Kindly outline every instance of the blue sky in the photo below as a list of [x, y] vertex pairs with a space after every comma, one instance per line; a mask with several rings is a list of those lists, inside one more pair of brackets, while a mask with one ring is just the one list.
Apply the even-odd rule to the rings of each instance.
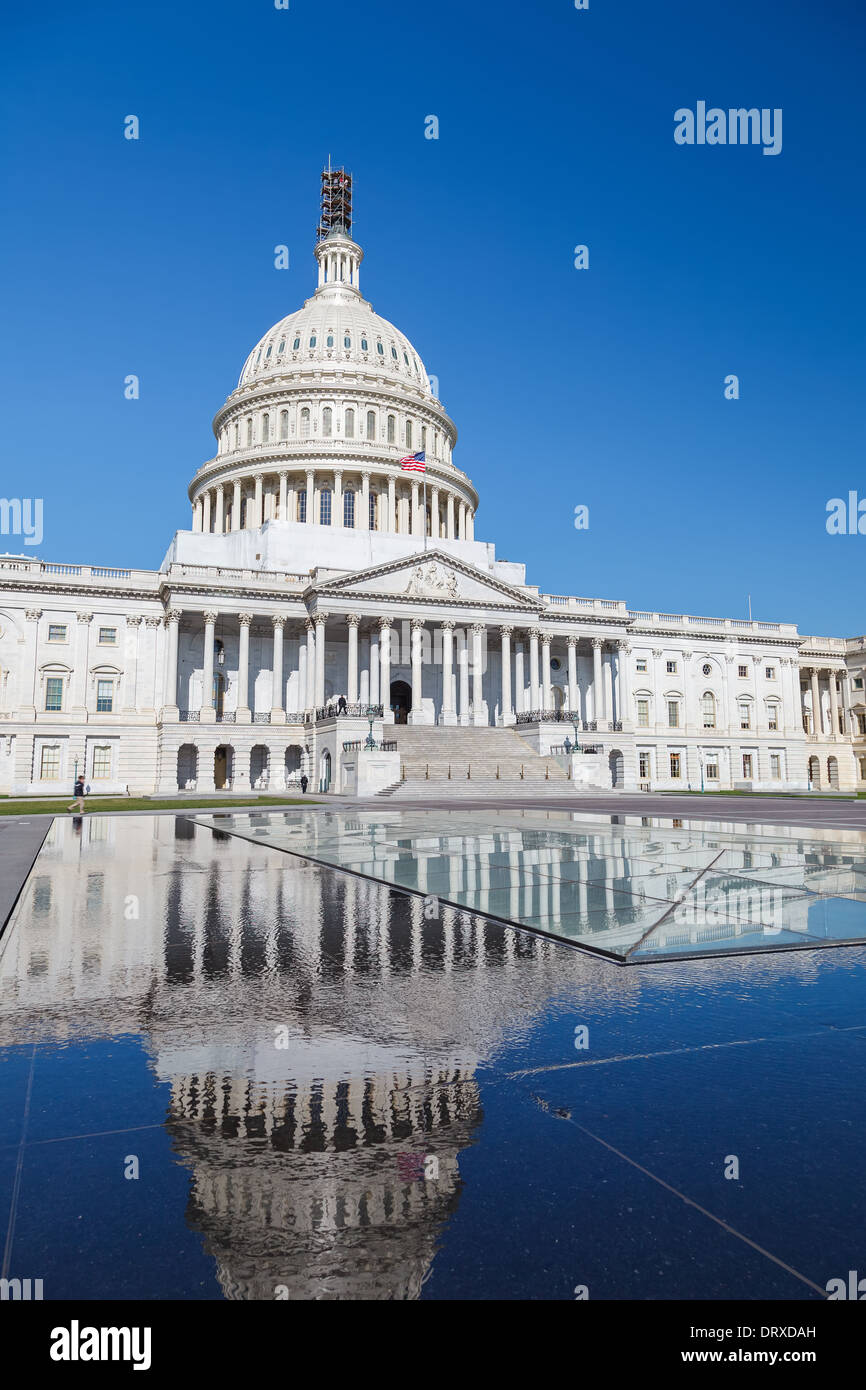
[[[623, 598], [634, 608], [712, 615], [754, 616], [797, 622], [804, 633], [866, 632], [863, 589], [866, 536], [828, 537], [826, 500], [856, 490], [866, 499], [863, 88], [866, 13], [856, 0], [735, 0], [722, 6], [595, 1], [582, 13], [568, 0], [419, 6], [295, 0], [282, 12], [269, 0], [130, 5], [49, 1], [7, 16], [0, 89], [5, 194], [0, 212], [5, 318], [0, 354], [5, 452], [0, 494], [45, 498], [44, 559], [156, 567], [175, 529], [189, 526], [188, 479], [214, 449], [210, 425], [256, 339], [312, 292], [319, 169], [329, 153], [355, 172], [356, 236], [366, 250], [361, 289], [417, 346], [460, 433], [455, 459], [482, 493], [476, 531], [546, 591]], [[753, 147], [675, 145], [673, 111], [697, 104], [783, 108], [783, 150], [774, 158]], [[123, 139], [123, 117], [140, 116], [141, 140]], [[141, 400], [123, 399], [126, 374], [141, 377]], [[273, 246], [290, 246], [291, 269], [274, 269]], [[590, 269], [574, 270], [573, 247], [589, 245]], [[573, 528], [575, 505], [590, 507], [589, 531]], [[740, 400], [723, 399], [727, 374], [739, 375]], [[440, 140], [424, 140], [426, 115], [439, 116]], [[0, 537], [0, 549], [22, 550], [18, 537]]]

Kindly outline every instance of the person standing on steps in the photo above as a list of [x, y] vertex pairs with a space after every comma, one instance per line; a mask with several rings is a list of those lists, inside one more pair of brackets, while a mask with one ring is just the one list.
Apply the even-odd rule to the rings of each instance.
[[306, 794], [308, 784], [308, 780], [307, 775], [303, 774], [300, 779], [301, 788], [303, 794]]

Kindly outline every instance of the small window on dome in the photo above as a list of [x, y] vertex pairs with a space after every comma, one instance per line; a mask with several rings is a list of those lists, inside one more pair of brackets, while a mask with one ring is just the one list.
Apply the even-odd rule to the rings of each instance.
[[398, 360], [398, 354], [396, 349], [392, 344], [391, 349], [391, 353], [392, 357], [395, 361]]
[[377, 345], [377, 354], [384, 356], [384, 348], [382, 342], [378, 340]]
[[270, 417], [268, 413], [264, 413], [262, 421], [262, 442], [268, 442], [270, 438]]
[[368, 441], [374, 441], [376, 436], [376, 423], [374, 411], [368, 411], [366, 418], [366, 437]]
[[309, 348], [315, 348], [317, 344], [317, 338], [315, 333], [310, 335], [309, 344]]
[[288, 437], [288, 422], [289, 418], [287, 409], [280, 412], [280, 431], [279, 436], [281, 440], [286, 440]]
[[368, 352], [368, 341], [366, 337], [361, 337], [361, 352]]
[[263, 349], [259, 348], [256, 358], [255, 365], [258, 365], [260, 361]]
[[304, 406], [301, 411], [300, 420], [300, 433], [301, 437], [307, 437], [310, 433], [310, 409]]
[[413, 443], [413, 428], [411, 419], [406, 421], [406, 442], [407, 450], [411, 450]]
[[422, 450], [426, 449], [427, 433], [427, 427], [422, 425], [421, 430], [421, 446]]
[[349, 335], [344, 335], [344, 349], [351, 349], [351, 339]]
[[266, 360], [268, 360], [272, 354], [272, 345], [268, 345], [265, 356]]
[[293, 351], [298, 351], [300, 347], [300, 341], [301, 343], [300, 337], [295, 337], [293, 345]]
[[326, 340], [326, 345], [329, 349], [334, 347], [334, 337], [333, 333], [328, 333]]
[[280, 343], [278, 349], [278, 355], [284, 353], [286, 345], [285, 338]]
[[322, 414], [322, 435], [329, 438], [332, 434], [332, 409], [329, 407], [324, 407]]
[[395, 441], [396, 433], [396, 420], [394, 415], [388, 415], [387, 420], [387, 442], [392, 445]]
[[409, 359], [407, 353], [404, 351], [403, 355], [405, 363], [406, 366], [409, 367]]
[[345, 412], [345, 436], [348, 440], [354, 438], [354, 430], [355, 414], [353, 408], [347, 408]]

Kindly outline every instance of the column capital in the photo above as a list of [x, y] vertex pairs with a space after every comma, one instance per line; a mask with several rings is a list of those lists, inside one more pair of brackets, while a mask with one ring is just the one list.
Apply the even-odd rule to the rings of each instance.
[[566, 634], [566, 640], [567, 644], [571, 649], [577, 646], [579, 639], [577, 635], [573, 634]]
[[315, 625], [313, 618], [309, 617], [303, 622], [303, 627], [308, 636], [314, 633]]
[[591, 639], [592, 647], [600, 650], [604, 645], [604, 639], [594, 635]]
[[390, 630], [393, 624], [393, 618], [389, 616], [378, 618], [378, 625], [382, 631]]
[[626, 655], [631, 653], [632, 648], [627, 639], [618, 639], [616, 645], [619, 651]]
[[663, 649], [652, 649], [652, 654], [655, 659], [661, 659], [663, 656]]
[[280, 469], [278, 472], [278, 476], [281, 480], [288, 479], [289, 475], [289, 470], [285, 469]]
[[553, 638], [553, 634], [546, 632], [540, 632], [542, 646], [549, 647]]
[[320, 625], [324, 626], [331, 615], [326, 611], [320, 611], [315, 614], [314, 622], [315, 620], [316, 625]]
[[509, 624], [502, 624], [500, 627], [500, 633], [503, 638], [509, 638], [512, 636], [514, 629], [513, 625]]
[[80, 624], [89, 624], [93, 618], [93, 613], [83, 612], [78, 612], [76, 615], [77, 622]]
[[25, 613], [26, 621], [36, 622], [42, 617], [42, 610], [36, 609], [28, 609]]
[[443, 630], [453, 631], [456, 625], [456, 620], [452, 619], [443, 620], [440, 625]]
[[360, 615], [355, 613], [349, 613], [345, 615], [345, 620], [348, 626], [357, 628], [360, 623]]
[[263, 483], [264, 477], [265, 476], [263, 472], [256, 472], [254, 475], [254, 481], [257, 485]]
[[410, 619], [410, 622], [413, 632], [422, 630], [426, 625], [427, 620], [421, 617], [415, 616]]
[[525, 630], [526, 636], [530, 639], [538, 640], [542, 636], [540, 629], [536, 627], [530, 627]]
[[248, 612], [243, 612], [238, 614], [238, 619], [240, 626], [249, 628], [253, 621], [253, 617], [254, 615]]
[[126, 618], [127, 626], [139, 626], [142, 622], [142, 617], [139, 615], [131, 615]]
[[215, 490], [218, 494], [222, 494], [224, 491], [224, 486], [225, 486], [224, 482], [220, 482], [216, 484]]
[[154, 615], [152, 616], [146, 616], [144, 620], [146, 626], [148, 627], [157, 628], [162, 626], [165, 620], [164, 617]]
[[286, 614], [274, 614], [271, 619], [274, 629], [282, 629], [288, 620]]
[[202, 616], [206, 624], [215, 624], [219, 616], [217, 612], [210, 610], [202, 612]]
[[475, 634], [480, 634], [486, 631], [487, 624], [480, 622], [471, 623], [471, 631]]

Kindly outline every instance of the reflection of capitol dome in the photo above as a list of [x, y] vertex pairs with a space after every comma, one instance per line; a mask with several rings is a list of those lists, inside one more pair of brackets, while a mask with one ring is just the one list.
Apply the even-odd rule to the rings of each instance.
[[[213, 421], [218, 453], [198, 471], [190, 486], [194, 530], [222, 534], [269, 522], [307, 522], [314, 507], [316, 524], [394, 533], [416, 533], [418, 501], [407, 489], [399, 461], [407, 454], [424, 451], [431, 496], [427, 533], [437, 538], [472, 539], [478, 496], [470, 481], [451, 461], [457, 430], [437, 398], [422, 360], [411, 342], [362, 297], [358, 283], [363, 252], [351, 236], [351, 213], [322, 227], [315, 250], [319, 285], [303, 307], [281, 319], [260, 339], [245, 361], [238, 384]], [[322, 512], [321, 493], [326, 492], [330, 501]]]

